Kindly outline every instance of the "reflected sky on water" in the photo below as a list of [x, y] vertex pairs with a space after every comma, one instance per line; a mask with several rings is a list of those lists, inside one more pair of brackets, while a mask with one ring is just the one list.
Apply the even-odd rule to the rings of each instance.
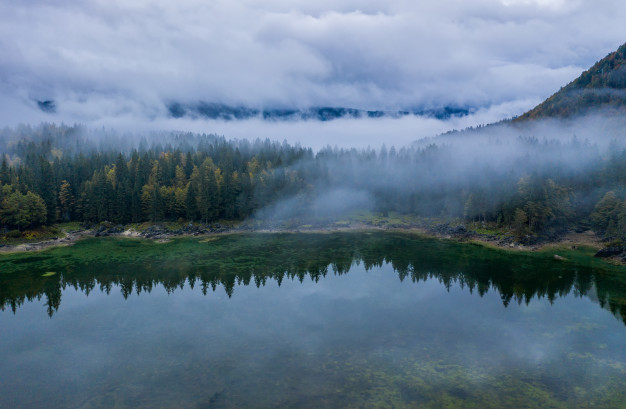
[[503, 295], [493, 285], [481, 294], [458, 280], [449, 281], [436, 274], [417, 280], [404, 277], [388, 262], [366, 268], [363, 262], [355, 263], [343, 274], [334, 274], [332, 266], [322, 278], [287, 276], [279, 283], [272, 278], [257, 287], [253, 278], [248, 285], [235, 283], [231, 292], [222, 284], [203, 295], [201, 280], [192, 274], [173, 290], [159, 282], [148, 292], [124, 291], [120, 283], [113, 284], [108, 294], [97, 287], [88, 294], [67, 284], [60, 287], [62, 304], [49, 318], [46, 296], [24, 303], [13, 313], [9, 308], [0, 313], [0, 408], [39, 407], [160, 407], [225, 408], [258, 407], [437, 407], [447, 403], [453, 407], [585, 407], [592, 403], [598, 407], [617, 408], [626, 400], [626, 327], [618, 316], [599, 306], [595, 284], [582, 296], [572, 291], [555, 298], [534, 295], [528, 302], [503, 302]]

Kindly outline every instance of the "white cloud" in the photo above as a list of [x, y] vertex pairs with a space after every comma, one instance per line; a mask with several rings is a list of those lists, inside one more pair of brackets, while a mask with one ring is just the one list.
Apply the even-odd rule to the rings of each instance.
[[87, 0], [82, 2], [30, 1], [0, 3], [0, 91], [11, 105], [34, 106], [36, 100], [55, 99], [59, 110], [54, 120], [72, 118], [86, 122], [117, 115], [164, 116], [163, 101], [208, 101], [259, 106], [295, 106], [326, 105], [376, 109], [390, 109], [447, 105], [468, 105], [477, 107], [525, 105], [516, 101], [542, 100], [623, 42], [622, 23], [626, 17], [626, 3], [610, 0], [588, 2], [560, 0], [442, 0], [437, 2], [328, 0], [314, 2], [275, 0], [158, 1], [117, 1]]
[[[543, 7], [555, 8], [555, 9], [563, 7], [568, 4], [567, 0], [502, 0], [502, 3], [507, 6], [516, 5], [537, 5]], [[570, 3], [574, 3], [570, 0], [569, 2]]]

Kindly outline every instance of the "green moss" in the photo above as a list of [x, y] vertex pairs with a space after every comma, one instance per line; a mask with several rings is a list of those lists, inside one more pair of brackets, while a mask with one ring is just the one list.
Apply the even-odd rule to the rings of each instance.
[[79, 222], [68, 222], [64, 223], [60, 223], [55, 225], [55, 226], [59, 231], [72, 232], [78, 231], [83, 229], [81, 223]]
[[[424, 237], [416, 234], [373, 230], [367, 232], [230, 234], [201, 238], [178, 238], [162, 244], [140, 239], [107, 237], [81, 240], [71, 247], [60, 247], [39, 252], [0, 256], [0, 305], [15, 309], [26, 300], [46, 297], [51, 313], [62, 306], [61, 290], [70, 286], [80, 289], [119, 287], [123, 295], [148, 291], [158, 284], [173, 292], [192, 282], [206, 293], [219, 289], [232, 295], [238, 284], [262, 286], [271, 281], [296, 280], [322, 280], [327, 274], [345, 274], [356, 262], [368, 270], [389, 262], [400, 279], [417, 283], [435, 278], [444, 285], [461, 282], [473, 291], [496, 291], [505, 305], [531, 297], [559, 297], [569, 293], [601, 299], [601, 306], [617, 314], [626, 310], [626, 268], [608, 265], [590, 256], [590, 248], [559, 248], [558, 252], [569, 259], [564, 261], [553, 260], [554, 249], [533, 253], [515, 252]], [[321, 400], [345, 408], [492, 408], [513, 407], [536, 408], [573, 408], [590, 406], [616, 408], [625, 400], [626, 370], [622, 362], [601, 358], [602, 344], [592, 345], [582, 353], [564, 353], [553, 373], [533, 364], [503, 372], [497, 360], [485, 359], [485, 351], [468, 351], [453, 347], [443, 348], [434, 343], [390, 343], [370, 354], [356, 354], [352, 345], [340, 345], [323, 356], [291, 351], [290, 357], [276, 357], [298, 365], [293, 378], [322, 379], [315, 391], [303, 390], [309, 384], [299, 383], [284, 385], [283, 407], [312, 407]], [[598, 368], [587, 375], [593, 382], [583, 384], [565, 376], [571, 369], [583, 367]], [[564, 328], [574, 336], [584, 336], [599, 330], [591, 322]], [[550, 338], [553, 328], [542, 329], [542, 336]], [[298, 400], [299, 393], [314, 397], [305, 402]]]
[[[466, 227], [470, 230], [477, 232], [475, 233], [489, 235], [500, 237], [511, 236], [512, 232], [506, 227], [500, 226], [496, 223], [490, 222], [486, 223], [480, 222], [476, 222], [472, 223], [467, 223]], [[461, 223], [461, 221], [458, 222]]]

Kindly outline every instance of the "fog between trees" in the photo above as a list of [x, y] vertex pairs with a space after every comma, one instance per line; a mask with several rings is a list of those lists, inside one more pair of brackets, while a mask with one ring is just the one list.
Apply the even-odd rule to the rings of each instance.
[[[409, 146], [356, 149], [323, 148], [316, 152], [309, 148], [266, 140], [231, 140], [213, 135], [167, 132], [138, 135], [121, 134], [104, 130], [89, 130], [79, 126], [49, 125], [5, 129], [0, 132], [0, 148], [3, 153], [0, 181], [2, 185], [0, 219], [6, 230], [42, 224], [41, 215], [25, 210], [36, 195], [45, 203], [45, 224], [74, 220], [92, 223], [107, 221], [117, 223], [174, 220], [188, 220], [206, 223], [253, 218], [268, 220], [336, 220], [353, 210], [367, 210], [384, 213], [397, 212], [426, 217], [492, 222], [511, 228], [521, 237], [555, 233], [569, 229], [592, 229], [611, 238], [624, 238], [626, 230], [626, 155], [621, 120], [597, 116], [565, 122], [544, 121], [525, 125], [501, 124], [423, 139]], [[21, 197], [25, 203], [15, 211], [15, 201]], [[16, 223], [18, 210], [26, 214]]]

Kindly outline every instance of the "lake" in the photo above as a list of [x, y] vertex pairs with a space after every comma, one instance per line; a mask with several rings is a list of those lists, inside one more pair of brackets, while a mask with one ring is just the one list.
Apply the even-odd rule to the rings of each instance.
[[158, 244], [147, 240], [111, 238], [82, 240], [74, 245], [30, 254], [0, 255], [0, 408], [291, 408], [623, 408], [626, 401], [626, 268], [592, 258], [590, 249], [564, 249], [559, 252], [567, 260], [554, 260], [553, 252], [519, 253], [396, 232], [353, 232], [347, 233], [239, 234], [200, 238], [181, 238]]

